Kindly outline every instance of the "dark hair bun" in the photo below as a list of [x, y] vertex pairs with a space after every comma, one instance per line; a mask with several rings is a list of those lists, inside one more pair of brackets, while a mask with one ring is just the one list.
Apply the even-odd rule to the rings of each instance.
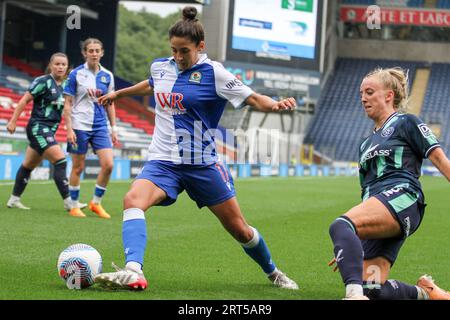
[[186, 20], [194, 20], [197, 14], [197, 9], [195, 7], [191, 6], [188, 6], [183, 9], [183, 18]]

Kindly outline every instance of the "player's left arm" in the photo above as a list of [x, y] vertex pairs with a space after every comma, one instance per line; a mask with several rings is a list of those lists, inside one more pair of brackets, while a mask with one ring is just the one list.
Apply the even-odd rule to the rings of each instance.
[[113, 103], [111, 103], [105, 106], [108, 116], [109, 121], [111, 126], [111, 135], [112, 141], [114, 145], [119, 142], [117, 128], [116, 123], [116, 119], [115, 104]]
[[442, 148], [438, 147], [431, 151], [428, 157], [428, 158], [433, 164], [447, 179], [450, 183], [450, 161], [445, 154]]
[[296, 107], [296, 100], [291, 97], [287, 98], [277, 101], [265, 95], [260, 94], [256, 93], [252, 93], [245, 101], [245, 104], [252, 106], [256, 110], [264, 112], [276, 112], [284, 110], [294, 110]]

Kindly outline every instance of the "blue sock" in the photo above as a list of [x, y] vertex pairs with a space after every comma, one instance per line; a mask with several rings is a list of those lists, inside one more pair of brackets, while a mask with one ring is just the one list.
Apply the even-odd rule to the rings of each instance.
[[104, 193], [105, 193], [106, 189], [105, 187], [102, 187], [96, 184], [94, 194], [99, 197], [103, 197]]
[[106, 190], [106, 188], [98, 185], [97, 183], [95, 187], [93, 199], [94, 203], [100, 204], [101, 202], [101, 200]]
[[146, 247], [147, 239], [147, 233], [145, 217], [144, 213], [141, 209], [135, 208], [132, 208], [124, 210], [123, 215], [123, 221], [122, 234], [125, 257], [126, 263], [133, 261], [139, 263], [143, 266], [144, 255]]
[[356, 233], [356, 230], [351, 220], [344, 216], [341, 216], [334, 221], [331, 225], [329, 231], [332, 240], [334, 244], [334, 252], [338, 267], [345, 285], [354, 284], [362, 285], [363, 263], [363, 250], [361, 242]]
[[79, 200], [80, 186], [73, 186], [69, 185], [69, 189], [70, 197], [72, 201], [77, 201]]
[[377, 284], [368, 284], [364, 281], [363, 290], [364, 288], [364, 293], [369, 299], [374, 300], [417, 300], [419, 296], [417, 287], [413, 285], [409, 285], [396, 280], [387, 280], [383, 285]]
[[276, 269], [275, 265], [272, 261], [270, 252], [261, 234], [254, 228], [250, 227], [253, 231], [253, 237], [248, 243], [242, 244], [244, 251], [257, 263], [258, 263], [265, 273], [269, 275]]

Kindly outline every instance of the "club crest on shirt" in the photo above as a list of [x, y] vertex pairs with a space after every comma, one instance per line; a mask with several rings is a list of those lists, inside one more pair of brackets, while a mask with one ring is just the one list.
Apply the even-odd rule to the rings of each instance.
[[393, 128], [395, 127], [390, 127], [386, 128], [382, 131], [381, 136], [385, 138], [390, 137], [393, 133], [395, 129]]
[[193, 71], [195, 72], [192, 72], [189, 78], [189, 82], [200, 83], [201, 79], [202, 79], [202, 75], [201, 72], [197, 71]]
[[102, 83], [107, 83], [107, 80], [105, 76], [102, 76], [100, 80]]

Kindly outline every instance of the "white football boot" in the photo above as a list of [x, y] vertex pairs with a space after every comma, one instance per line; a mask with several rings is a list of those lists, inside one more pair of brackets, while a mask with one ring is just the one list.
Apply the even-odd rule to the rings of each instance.
[[102, 286], [109, 289], [120, 289], [139, 290], [143, 290], [147, 288], [148, 283], [144, 276], [143, 272], [137, 272], [126, 267], [122, 269], [118, 267], [113, 263], [112, 264], [113, 268], [116, 269], [116, 272], [98, 274], [94, 279], [95, 283], [97, 283]]
[[[71, 199], [69, 197], [67, 201], [67, 199], [64, 199], [64, 210], [69, 211], [72, 209], [71, 203]], [[78, 206], [76, 206], [80, 209], [84, 209], [83, 208], [87, 207], [87, 203], [82, 203], [78, 202]]]
[[30, 207], [27, 207], [20, 202], [20, 198], [12, 196], [11, 196], [7, 203], [7, 207], [10, 208], [16, 208], [24, 210], [30, 210]]
[[272, 274], [268, 276], [269, 280], [277, 287], [283, 288], [285, 289], [298, 290], [299, 288], [296, 282], [295, 282], [289, 278], [284, 273], [279, 270], [275, 270]]

